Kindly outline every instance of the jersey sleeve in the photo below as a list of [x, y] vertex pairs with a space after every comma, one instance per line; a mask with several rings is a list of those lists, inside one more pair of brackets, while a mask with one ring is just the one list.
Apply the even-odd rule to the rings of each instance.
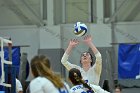
[[95, 70], [96, 74], [100, 77], [102, 69], [102, 58], [100, 53], [99, 51], [96, 55], [95, 53], [96, 60], [94, 66], [93, 65], [92, 69]]
[[75, 68], [80, 69], [81, 67], [74, 64], [71, 64], [68, 60], [69, 55], [65, 53], [64, 52], [63, 58], [62, 56], [61, 62], [65, 67], [68, 71], [73, 68]]

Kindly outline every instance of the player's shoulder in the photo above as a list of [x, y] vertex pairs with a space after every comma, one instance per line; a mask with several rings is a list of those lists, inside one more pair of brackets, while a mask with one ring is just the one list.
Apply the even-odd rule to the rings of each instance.
[[39, 84], [40, 85], [45, 84], [50, 82], [47, 78], [43, 77], [38, 77], [34, 79], [33, 79], [30, 84], [35, 85]]

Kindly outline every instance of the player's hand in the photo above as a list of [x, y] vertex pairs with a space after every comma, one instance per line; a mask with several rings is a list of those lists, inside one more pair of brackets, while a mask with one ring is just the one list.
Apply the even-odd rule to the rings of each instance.
[[85, 44], [90, 45], [92, 43], [92, 39], [91, 35], [86, 35], [83, 39], [83, 41]]
[[74, 47], [79, 44], [79, 41], [76, 39], [71, 39], [69, 43], [69, 46], [73, 48]]

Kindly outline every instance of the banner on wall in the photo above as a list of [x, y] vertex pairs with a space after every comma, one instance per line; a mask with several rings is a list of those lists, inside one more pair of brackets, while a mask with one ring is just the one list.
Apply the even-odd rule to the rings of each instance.
[[118, 79], [140, 79], [140, 44], [119, 44], [118, 55]]
[[[16, 74], [20, 73], [19, 72], [20, 60], [20, 47], [16, 46], [13, 46], [12, 49], [12, 65], [16, 67]], [[4, 47], [4, 58], [5, 60], [9, 60], [9, 48], [8, 47]], [[1, 59], [0, 61], [0, 78], [1, 76]]]

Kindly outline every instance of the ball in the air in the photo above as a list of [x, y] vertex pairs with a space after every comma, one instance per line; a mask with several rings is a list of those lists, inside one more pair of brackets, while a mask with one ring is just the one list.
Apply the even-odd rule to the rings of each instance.
[[78, 22], [75, 24], [74, 25], [74, 34], [79, 37], [82, 36], [84, 36], [87, 32], [87, 27], [84, 23]]

